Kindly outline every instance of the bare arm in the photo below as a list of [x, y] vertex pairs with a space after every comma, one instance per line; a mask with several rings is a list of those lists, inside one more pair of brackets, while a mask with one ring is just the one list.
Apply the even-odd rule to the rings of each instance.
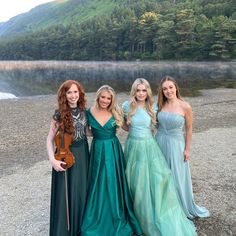
[[186, 134], [185, 135], [185, 144], [184, 157], [184, 161], [188, 161], [190, 158], [190, 147], [192, 139], [192, 109], [190, 105], [187, 105], [185, 109], [185, 130]]
[[93, 135], [90, 127], [88, 126], [86, 126], [86, 134], [88, 137], [92, 137]]
[[54, 169], [57, 171], [65, 171], [65, 169], [60, 165], [63, 164], [65, 165], [66, 163], [59, 161], [54, 158], [54, 138], [58, 130], [58, 125], [56, 121], [52, 120], [50, 126], [49, 132], [47, 138], [47, 152], [49, 160], [49, 161]]
[[129, 127], [126, 122], [123, 122], [122, 129], [128, 132], [129, 131]]

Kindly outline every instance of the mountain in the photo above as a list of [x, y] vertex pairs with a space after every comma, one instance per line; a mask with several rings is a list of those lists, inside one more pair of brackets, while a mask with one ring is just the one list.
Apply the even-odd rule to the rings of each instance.
[[27, 13], [19, 15], [0, 25], [0, 60], [138, 60], [229, 60], [236, 59], [236, 9], [235, 0], [119, 0], [57, 0], [36, 7]]
[[106, 14], [110, 14], [117, 3], [116, 1], [108, 0], [55, 0], [55, 1], [40, 5], [30, 10], [29, 12], [18, 15], [10, 19], [9, 21], [0, 23], [0, 39], [22, 33], [31, 33], [48, 28], [49, 27], [61, 24], [62, 25], [67, 25], [73, 22], [80, 23], [96, 16], [100, 16]]

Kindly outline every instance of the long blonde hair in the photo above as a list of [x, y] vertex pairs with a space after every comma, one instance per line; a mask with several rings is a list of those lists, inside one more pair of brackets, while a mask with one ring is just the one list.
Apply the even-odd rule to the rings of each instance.
[[111, 102], [108, 108], [109, 112], [110, 110], [111, 112], [114, 117], [116, 121], [116, 125], [119, 127], [121, 127], [123, 124], [123, 114], [121, 109], [118, 105], [116, 99], [116, 94], [113, 88], [108, 85], [102, 85], [98, 90], [96, 94], [95, 107], [99, 109], [99, 100], [101, 93], [105, 91], [109, 93], [110, 93], [111, 97]]
[[146, 79], [142, 78], [137, 78], [134, 82], [131, 88], [130, 97], [130, 110], [127, 117], [127, 124], [128, 126], [131, 122], [131, 119], [134, 114], [135, 114], [137, 107], [138, 106], [136, 97], [137, 87], [142, 84], [144, 85], [147, 91], [147, 97], [145, 101], [145, 108], [151, 118], [152, 125], [155, 125], [156, 123], [156, 118], [155, 113], [153, 110], [153, 100], [152, 91], [149, 83]]
[[164, 82], [169, 81], [173, 82], [174, 85], [176, 89], [176, 97], [181, 100], [183, 100], [180, 94], [179, 86], [178, 85], [175, 79], [172, 77], [168, 75], [164, 77], [163, 77], [160, 82], [159, 84], [158, 93], [158, 99], [157, 103], [158, 107], [158, 111], [162, 111], [161, 110], [167, 101], [167, 99], [164, 94], [163, 91], [162, 87]]

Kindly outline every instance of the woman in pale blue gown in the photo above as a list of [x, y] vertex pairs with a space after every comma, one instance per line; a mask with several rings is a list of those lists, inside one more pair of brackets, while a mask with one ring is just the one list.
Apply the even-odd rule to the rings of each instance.
[[190, 105], [181, 98], [178, 86], [175, 80], [171, 76], [166, 76], [161, 80], [159, 88], [158, 99], [158, 112], [157, 117], [158, 127], [158, 131], [156, 135], [156, 139], [161, 149], [172, 172], [172, 173], [180, 202], [185, 213], [188, 218], [201, 217], [209, 217], [209, 212], [206, 208], [196, 205], [194, 201], [189, 163], [190, 151], [190, 146], [192, 135], [192, 110]]
[[185, 236], [196, 235], [195, 226], [186, 216], [183, 211], [178, 200], [172, 177], [171, 172], [166, 163], [165, 159], [156, 142], [153, 136], [152, 129], [156, 123], [155, 113], [153, 109], [152, 94], [149, 83], [144, 79], [136, 79], [132, 86], [131, 93], [131, 101], [127, 101], [122, 105], [127, 125], [123, 128], [129, 132], [125, 145], [124, 153], [126, 164], [126, 175], [130, 192], [133, 200], [134, 208], [135, 213], [140, 223], [144, 233], [148, 236]]

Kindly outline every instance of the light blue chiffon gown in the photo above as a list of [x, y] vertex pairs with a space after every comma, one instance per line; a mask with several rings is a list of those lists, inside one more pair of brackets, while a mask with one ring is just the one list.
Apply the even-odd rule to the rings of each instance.
[[191, 177], [189, 165], [189, 162], [184, 162], [184, 156], [185, 140], [183, 130], [185, 123], [185, 118], [178, 114], [170, 112], [158, 112], [157, 119], [158, 117], [158, 130], [156, 136], [157, 143], [159, 144], [160, 148], [166, 159], [167, 163], [171, 170], [174, 180], [175, 186], [177, 190], [177, 193], [183, 209], [188, 218], [201, 217], [209, 217], [209, 212], [206, 208], [196, 205], [194, 201], [193, 194]]
[[[187, 218], [180, 204], [177, 196], [170, 169], [168, 167], [164, 157], [151, 131], [151, 119], [145, 108], [137, 108], [135, 115], [131, 119], [131, 123], [129, 127], [129, 133], [125, 145], [124, 155], [126, 163], [126, 174], [128, 185], [134, 205], [134, 212], [140, 223], [144, 233], [148, 236], [188, 236], [197, 235], [194, 224]], [[129, 102], [125, 102], [122, 106], [126, 118], [129, 111]]]

